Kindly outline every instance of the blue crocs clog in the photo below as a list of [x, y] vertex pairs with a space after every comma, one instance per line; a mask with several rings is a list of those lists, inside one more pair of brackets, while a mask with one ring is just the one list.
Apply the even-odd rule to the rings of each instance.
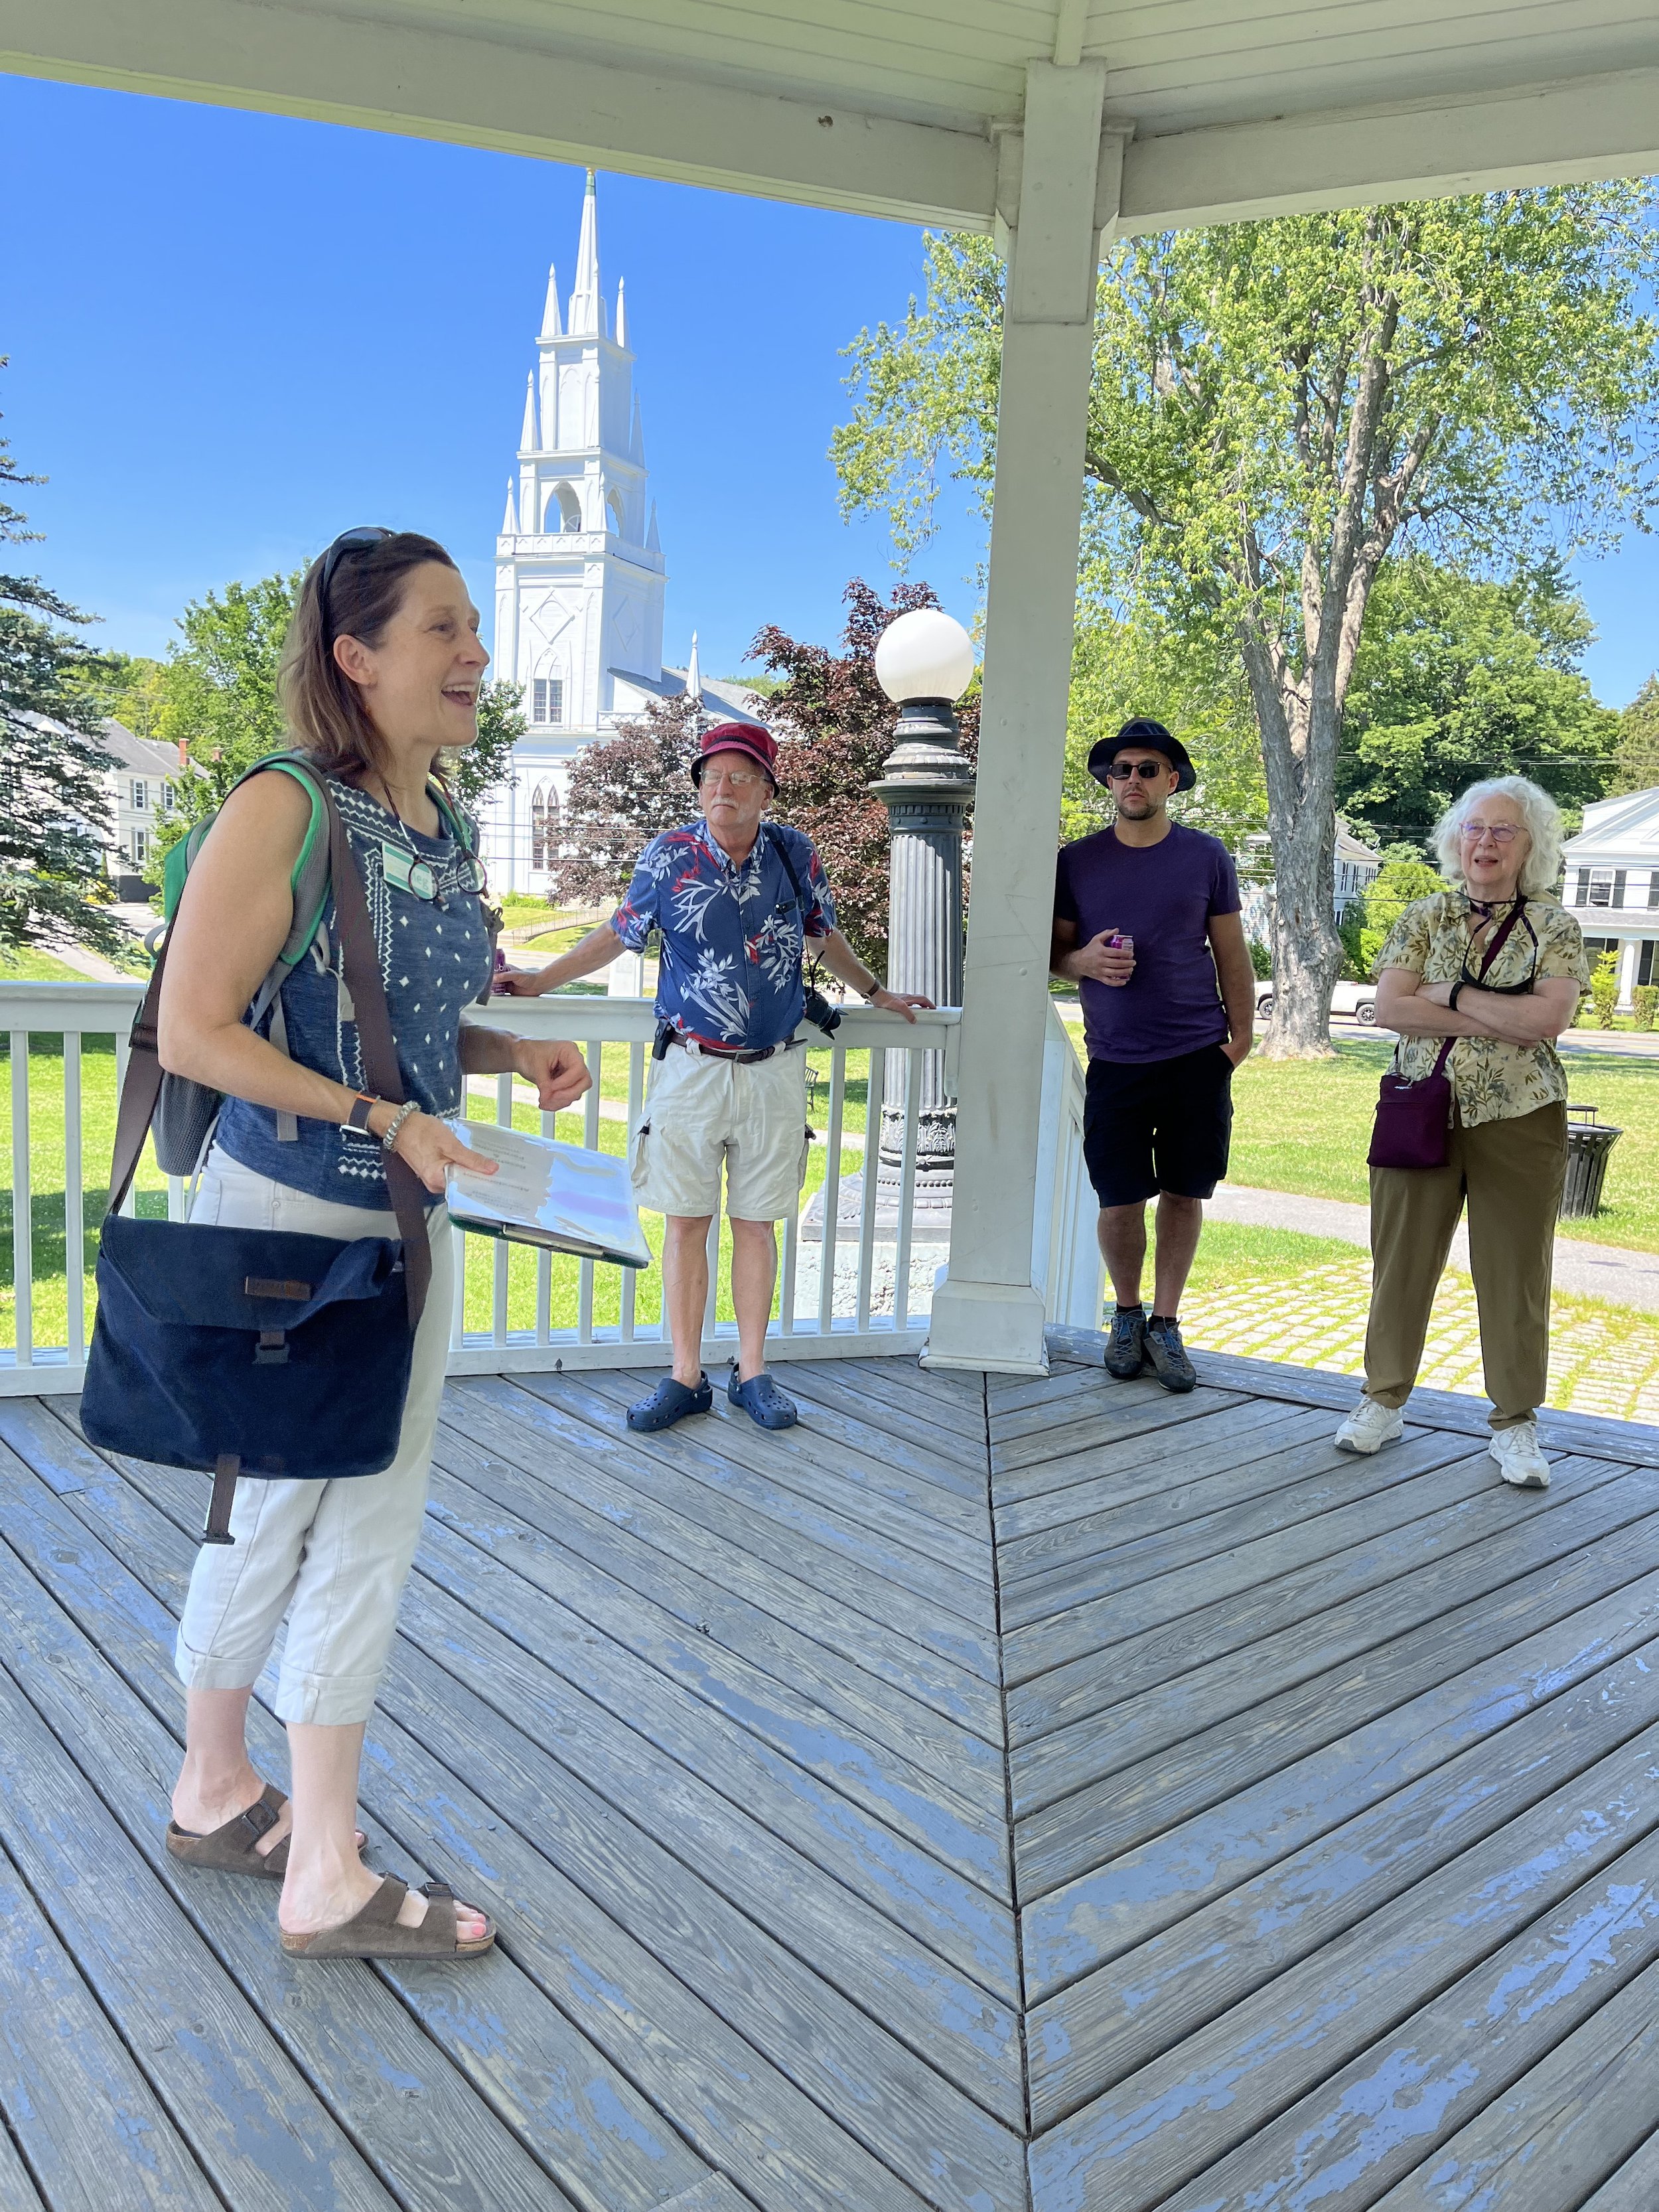
[[794, 1425], [799, 1417], [795, 1404], [778, 1387], [771, 1375], [765, 1371], [745, 1382], [740, 1382], [737, 1366], [731, 1367], [728, 1383], [728, 1402], [748, 1412], [751, 1419], [763, 1428], [776, 1431]]
[[682, 1384], [671, 1376], [664, 1376], [649, 1396], [629, 1407], [625, 1419], [629, 1430], [639, 1432], [654, 1432], [665, 1430], [686, 1416], [711, 1411], [713, 1401], [712, 1387], [705, 1371], [695, 1389]]

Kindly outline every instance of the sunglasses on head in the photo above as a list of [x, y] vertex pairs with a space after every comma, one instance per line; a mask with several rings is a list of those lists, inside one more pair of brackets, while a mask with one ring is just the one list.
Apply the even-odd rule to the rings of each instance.
[[1133, 777], [1145, 781], [1153, 781], [1170, 772], [1169, 764], [1161, 760], [1149, 759], [1131, 762], [1117, 757], [1109, 763], [1108, 773], [1113, 779], [1124, 780]]
[[319, 594], [325, 605], [331, 581], [341, 559], [349, 553], [368, 550], [391, 538], [394, 533], [391, 529], [375, 526], [363, 526], [339, 533], [325, 551]]

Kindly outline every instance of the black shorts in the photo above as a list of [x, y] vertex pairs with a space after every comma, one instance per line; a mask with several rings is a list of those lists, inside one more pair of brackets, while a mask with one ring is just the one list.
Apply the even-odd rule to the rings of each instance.
[[1231, 1059], [1218, 1043], [1166, 1060], [1139, 1064], [1091, 1060], [1087, 1069], [1084, 1153], [1091, 1182], [1102, 1207], [1139, 1203], [1162, 1193], [1206, 1200], [1227, 1171], [1232, 1115]]

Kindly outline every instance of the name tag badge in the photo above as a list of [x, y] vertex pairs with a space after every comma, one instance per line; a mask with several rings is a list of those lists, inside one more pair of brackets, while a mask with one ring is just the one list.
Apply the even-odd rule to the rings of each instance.
[[404, 891], [425, 902], [434, 901], [437, 892], [437, 879], [431, 866], [401, 847], [384, 842], [381, 847], [383, 870], [386, 881], [395, 889]]

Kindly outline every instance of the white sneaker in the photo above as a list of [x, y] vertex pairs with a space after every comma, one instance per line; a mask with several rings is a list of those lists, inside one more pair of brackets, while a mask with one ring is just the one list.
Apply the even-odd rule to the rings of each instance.
[[1488, 1449], [1504, 1481], [1518, 1487], [1547, 1488], [1550, 1480], [1549, 1464], [1540, 1447], [1536, 1421], [1530, 1419], [1515, 1425], [1492, 1431]]
[[1369, 1455], [1376, 1452], [1384, 1443], [1400, 1438], [1403, 1432], [1403, 1416], [1401, 1409], [1390, 1408], [1364, 1396], [1355, 1408], [1345, 1419], [1335, 1432], [1334, 1442], [1339, 1448], [1354, 1453]]

